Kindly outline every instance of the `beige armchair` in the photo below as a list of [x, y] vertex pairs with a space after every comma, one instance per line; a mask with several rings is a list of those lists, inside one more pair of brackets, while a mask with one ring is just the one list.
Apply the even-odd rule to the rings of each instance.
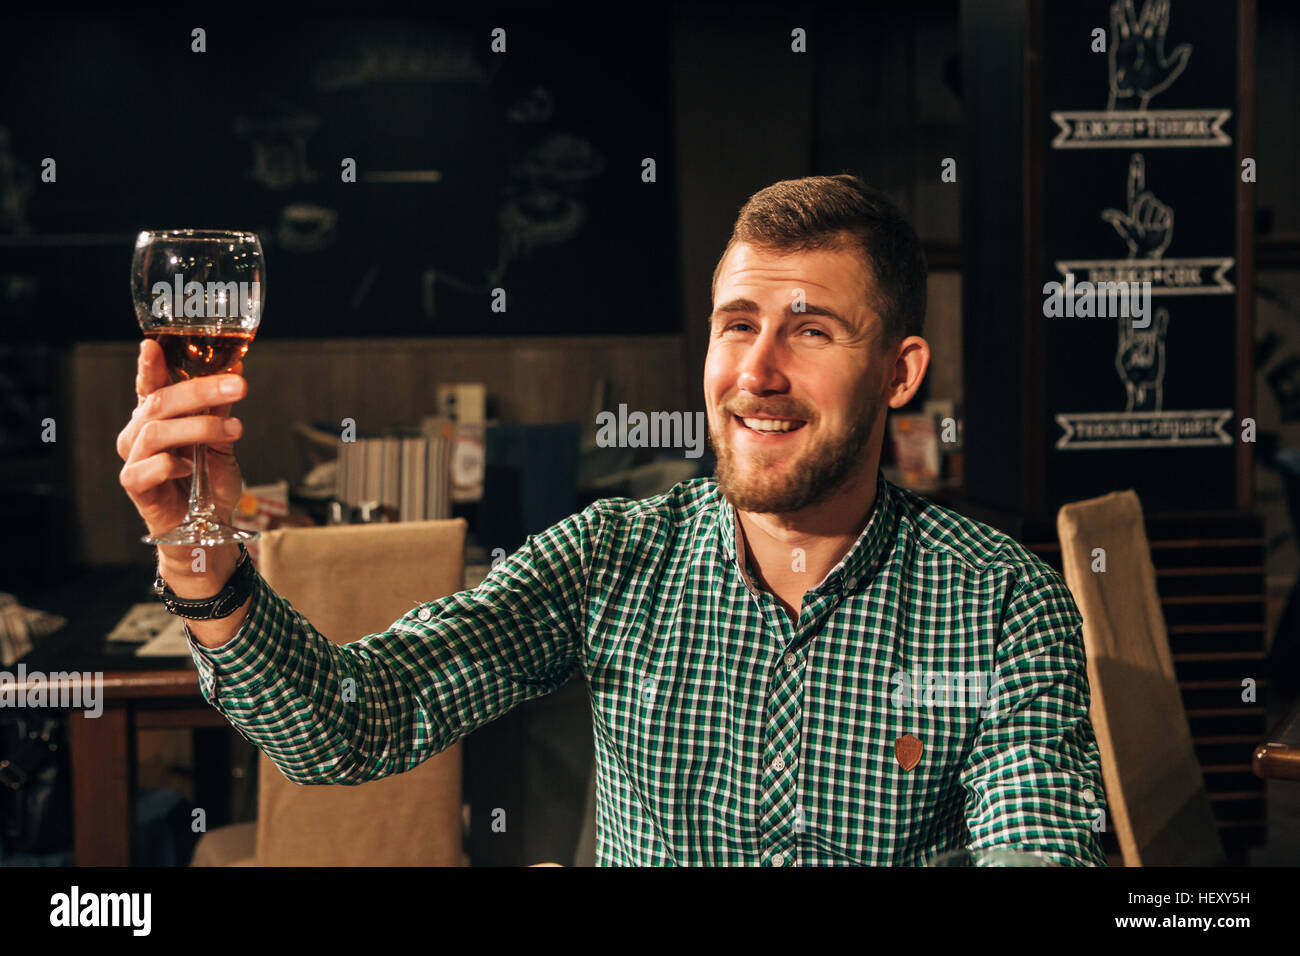
[[[191, 866], [246, 865], [281, 866], [397, 866], [464, 865], [461, 823], [461, 744], [456, 744], [410, 771], [355, 786], [305, 786], [290, 782], [264, 754], [259, 756], [258, 813], [256, 822], [223, 827], [204, 835], [195, 850]], [[305, 616], [317, 630], [337, 643], [347, 643], [386, 629], [418, 603], [449, 595], [463, 589], [465, 521], [457, 519], [344, 526], [281, 529], [265, 533], [260, 542], [259, 570], [270, 586]]]
[[[1131, 489], [1063, 506], [1058, 513], [1058, 531], [1062, 547], [1064, 576], [1080, 610], [1092, 698], [1090, 714], [1097, 738], [1111, 820], [1127, 866], [1224, 865], [1225, 857], [1181, 698], [1156, 585], [1140, 501]], [[1105, 571], [1092, 569], [1101, 556], [1104, 551]]]

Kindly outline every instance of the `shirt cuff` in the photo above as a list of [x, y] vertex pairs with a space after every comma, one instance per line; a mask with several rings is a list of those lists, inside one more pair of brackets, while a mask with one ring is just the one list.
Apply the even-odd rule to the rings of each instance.
[[218, 648], [205, 647], [196, 640], [187, 622], [182, 619], [191, 654], [199, 674], [200, 688], [205, 700], [224, 713], [217, 694], [218, 680], [226, 696], [245, 696], [262, 685], [267, 675], [274, 673], [281, 637], [273, 623], [291, 612], [278, 606], [285, 603], [254, 569], [252, 600], [244, 621], [231, 639]]

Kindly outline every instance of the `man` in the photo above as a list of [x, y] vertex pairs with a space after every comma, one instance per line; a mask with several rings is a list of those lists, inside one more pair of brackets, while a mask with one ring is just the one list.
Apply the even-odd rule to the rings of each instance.
[[[924, 258], [913, 230], [883, 196], [844, 175], [778, 182], [747, 201], [716, 269], [704, 386], [717, 472], [646, 500], [605, 499], [533, 537], [475, 589], [415, 607], [383, 633], [340, 647], [322, 637], [253, 573], [249, 598], [229, 617], [186, 623], [205, 696], [297, 783], [356, 783], [409, 769], [525, 700], [556, 690], [581, 670], [592, 699], [597, 767], [597, 857], [601, 864], [917, 864], [960, 846], [1030, 850], [1065, 864], [1105, 864], [1093, 825], [1103, 818], [1103, 795], [1077, 610], [1060, 576], [1009, 538], [895, 487], [878, 471], [887, 407], [900, 408], [917, 392], [927, 368]], [[228, 404], [201, 426], [166, 419], [225, 402], [212, 380], [165, 386], [146, 351], [136, 391], [171, 393], [135, 417], [119, 439], [123, 482], [152, 531], [180, 521], [184, 490], [170, 483], [186, 468], [165, 451], [207, 436], [228, 454], [231, 439], [219, 432]], [[187, 554], [159, 554], [163, 577], [184, 597], [212, 596], [230, 576], [237, 554], [230, 548], [214, 575], [194, 576]], [[232, 456], [217, 455], [222, 479], [232, 500], [239, 483]], [[345, 704], [338, 689], [351, 676], [357, 701]]]

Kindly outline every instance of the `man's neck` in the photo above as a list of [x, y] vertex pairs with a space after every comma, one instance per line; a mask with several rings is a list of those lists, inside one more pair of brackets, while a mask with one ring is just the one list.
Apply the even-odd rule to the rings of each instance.
[[817, 586], [849, 551], [867, 524], [875, 507], [876, 472], [873, 468], [869, 473], [864, 472], [823, 502], [797, 512], [785, 514], [756, 513], [736, 510], [747, 553], [756, 569], [761, 584], [775, 595], [792, 618], [797, 619], [803, 593]]

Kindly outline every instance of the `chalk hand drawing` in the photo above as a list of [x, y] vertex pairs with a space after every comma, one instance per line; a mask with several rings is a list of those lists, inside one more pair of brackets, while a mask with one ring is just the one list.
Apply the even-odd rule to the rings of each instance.
[[1134, 329], [1130, 320], [1124, 316], [1119, 318], [1119, 333], [1115, 364], [1127, 394], [1126, 412], [1161, 411], [1163, 401], [1163, 384], [1165, 372], [1165, 341], [1169, 317], [1167, 308], [1156, 309], [1154, 323], [1147, 329]]
[[543, 86], [535, 86], [531, 92], [511, 106], [506, 113], [509, 121], [517, 123], [534, 123], [543, 122], [551, 118], [554, 108], [553, 96]]
[[1106, 209], [1100, 213], [1102, 219], [1110, 223], [1128, 247], [1126, 259], [1062, 259], [1055, 262], [1061, 277], [1082, 274], [1086, 282], [1151, 282], [1151, 296], [1231, 294], [1237, 290], [1227, 274], [1236, 262], [1233, 257], [1217, 256], [1200, 257], [1164, 256], [1173, 236], [1174, 214], [1171, 207], [1158, 199], [1147, 189], [1143, 153], [1132, 153], [1128, 173], [1126, 210]]
[[565, 242], [578, 234], [587, 217], [587, 208], [577, 195], [583, 183], [599, 175], [604, 170], [604, 158], [589, 141], [567, 134], [551, 134], [510, 167], [505, 201], [498, 210], [498, 251], [496, 263], [484, 270], [484, 279], [480, 282], [465, 280], [433, 267], [425, 269], [422, 280], [422, 294], [426, 318], [436, 318], [436, 286], [440, 283], [467, 295], [482, 295], [501, 285], [511, 262], [530, 255], [536, 248]]
[[288, 251], [304, 253], [324, 250], [333, 245], [336, 239], [337, 211], [309, 203], [293, 203], [282, 209], [276, 231], [276, 236], [280, 247]]
[[1133, 0], [1115, 0], [1110, 9], [1112, 30], [1107, 46], [1109, 65], [1109, 94], [1107, 110], [1114, 110], [1120, 104], [1126, 109], [1146, 110], [1151, 97], [1169, 87], [1186, 67], [1193, 47], [1189, 44], [1181, 44], [1168, 56], [1165, 52], [1165, 39], [1169, 24], [1171, 0], [1146, 0], [1140, 16], [1136, 13]]
[[306, 160], [307, 142], [320, 126], [319, 118], [292, 105], [276, 100], [277, 116], [237, 116], [233, 130], [236, 136], [249, 142], [253, 152], [253, 166], [245, 175], [271, 190], [284, 190], [302, 183], [314, 182], [318, 177]]
[[1140, 152], [1131, 156], [1127, 189], [1128, 207], [1127, 212], [1108, 208], [1101, 213], [1101, 217], [1112, 225], [1128, 245], [1130, 259], [1159, 259], [1172, 239], [1174, 216], [1172, 208], [1159, 200], [1145, 187], [1144, 157]]

